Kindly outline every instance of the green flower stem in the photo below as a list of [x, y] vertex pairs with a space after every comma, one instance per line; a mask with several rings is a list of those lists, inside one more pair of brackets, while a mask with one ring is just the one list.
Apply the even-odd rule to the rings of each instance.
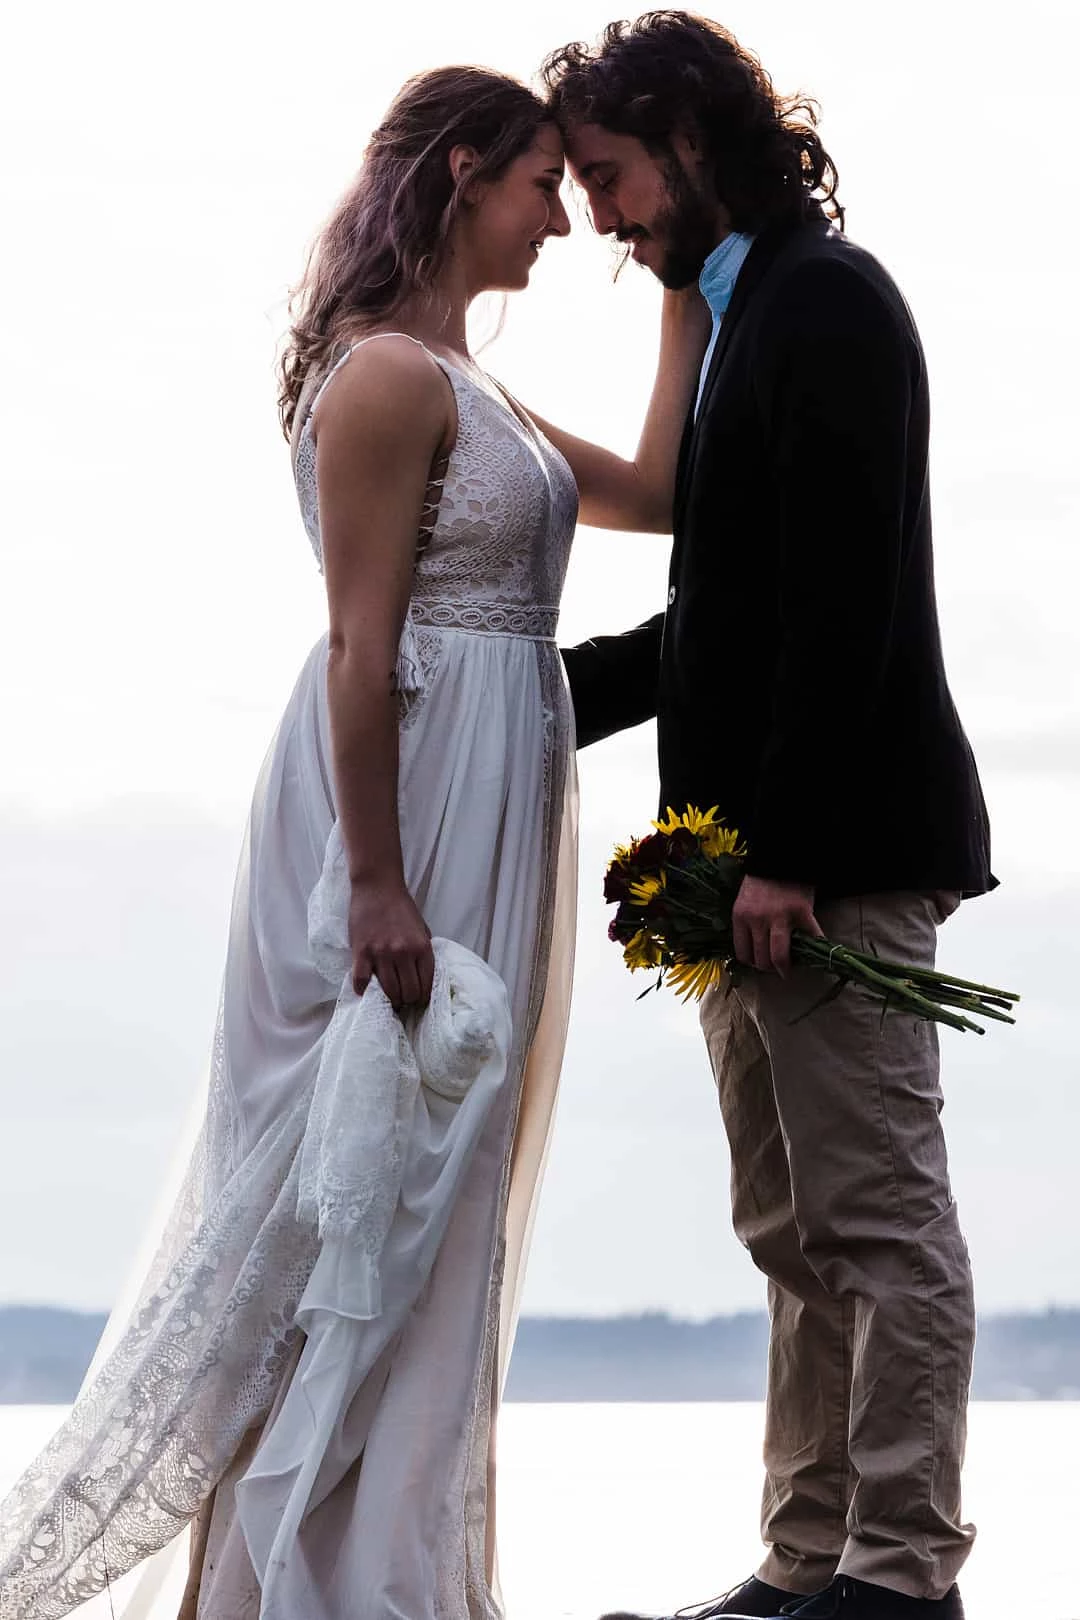
[[969, 1000], [940, 995], [935, 995], [931, 998], [940, 1005], [963, 1008], [982, 1017], [1015, 1026], [1016, 1020], [1010, 1015], [999, 1010], [991, 1004], [973, 998]]
[[966, 980], [936, 969], [927, 969], [893, 963], [874, 955], [854, 952], [862, 960], [869, 962], [884, 971], [898, 973], [915, 980], [947, 986], [951, 988], [973, 992], [983, 998], [989, 998], [1005, 1006], [1017, 1003], [1021, 1000], [1019, 994]]
[[[808, 959], [847, 981], [858, 984], [888, 1004], [901, 1004], [924, 1019], [943, 1022], [956, 1029], [968, 1029], [981, 1034], [984, 1030], [966, 1018], [948, 1011], [941, 1005], [923, 996], [906, 981], [895, 979], [880, 973], [866, 965], [854, 962], [847, 958], [843, 948], [834, 947], [828, 954], [814, 951]], [[798, 954], [803, 960], [807, 960], [800, 949]]]
[[817, 965], [848, 982], [859, 984], [871, 994], [889, 1004], [901, 1004], [921, 1017], [981, 1034], [986, 1032], [969, 1019], [946, 1009], [960, 1006], [967, 1012], [1011, 1023], [1013, 1019], [983, 1002], [977, 995], [961, 996], [946, 986], [940, 997], [923, 981], [924, 994], [913, 984], [913, 977], [906, 968], [893, 964], [887, 968], [879, 961], [828, 941], [797, 933], [792, 937], [796, 959], [808, 965]]
[[[852, 951], [847, 953], [849, 961], [891, 978], [895, 977], [918, 988], [928, 999], [943, 1004], [961, 1007], [1000, 1022], [1016, 1024], [1009, 1011], [1021, 998], [1014, 993], [976, 984], [929, 970], [884, 961], [879, 958]], [[828, 952], [819, 952], [817, 959], [828, 966]]]

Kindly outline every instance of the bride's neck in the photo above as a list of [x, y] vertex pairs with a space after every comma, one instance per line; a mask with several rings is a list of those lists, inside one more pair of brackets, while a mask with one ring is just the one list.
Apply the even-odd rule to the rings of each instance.
[[470, 359], [467, 332], [467, 315], [472, 296], [460, 262], [452, 255], [435, 282], [424, 296], [410, 299], [400, 312], [412, 334], [433, 349], [444, 348]]

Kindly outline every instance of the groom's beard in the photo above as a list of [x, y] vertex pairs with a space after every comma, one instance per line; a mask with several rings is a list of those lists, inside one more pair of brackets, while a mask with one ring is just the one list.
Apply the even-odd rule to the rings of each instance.
[[650, 233], [662, 247], [663, 257], [657, 276], [665, 288], [678, 291], [697, 281], [706, 260], [716, 245], [717, 230], [715, 212], [692, 184], [679, 164], [673, 158], [666, 174], [667, 203], [655, 220]]

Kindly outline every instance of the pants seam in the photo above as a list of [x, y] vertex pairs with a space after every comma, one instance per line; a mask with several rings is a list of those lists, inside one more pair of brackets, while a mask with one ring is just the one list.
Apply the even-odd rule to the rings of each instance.
[[[850, 1506], [850, 1435], [853, 1368], [853, 1329], [850, 1335], [847, 1329], [851, 1315], [847, 1301], [838, 1300], [840, 1323], [841, 1379], [839, 1384], [841, 1404], [839, 1419], [836, 1425], [839, 1458], [838, 1477], [837, 1516], [841, 1525], [846, 1529]], [[845, 1389], [847, 1393], [846, 1408], [843, 1404]]]
[[[847, 1334], [848, 1314], [844, 1300], [831, 1297], [804, 1253], [803, 1260], [811, 1279], [828, 1299], [833, 1309], [840, 1342], [841, 1377], [835, 1413], [836, 1457], [836, 1501], [834, 1528], [841, 1543], [846, 1539], [850, 1492], [850, 1424], [852, 1356]], [[780, 1116], [780, 1107], [766, 1022], [736, 990], [734, 993], [739, 1013], [746, 1025], [754, 1031], [767, 1060], [773, 1095], [773, 1106], [781, 1131], [786, 1159], [788, 1150]], [[789, 1295], [792, 1291], [765, 1272], [772, 1287], [781, 1289]], [[837, 1558], [823, 1553], [822, 1559], [831, 1562], [834, 1574]], [[768, 1543], [771, 1556], [778, 1556], [775, 1543]], [[755, 1193], [753, 1202], [760, 1213], [762, 1207]], [[795, 1294], [804, 1308], [807, 1302]], [[790, 1162], [788, 1173], [790, 1190]]]
[[[923, 1307], [930, 1378], [929, 1403], [930, 1442], [928, 1456], [925, 1502], [928, 1512], [932, 1510], [933, 1496], [934, 1460], [937, 1454], [936, 1420], [937, 1416], [937, 1370], [935, 1353], [932, 1312], [925, 1273], [918, 1245], [914, 1243], [912, 1265], [916, 1276]], [[872, 1069], [883, 1130], [888, 1149], [893, 1191], [903, 1230], [906, 1234], [910, 1228], [897, 1167], [894, 1143], [885, 1101], [881, 1073], [880, 1040], [872, 1044]], [[866, 951], [864, 903], [861, 896], [858, 900], [860, 949]], [[927, 1535], [924, 1531], [921, 1537], [923, 1554], [929, 1563], [935, 1563]], [[884, 1012], [881, 1017], [900, 1015]]]

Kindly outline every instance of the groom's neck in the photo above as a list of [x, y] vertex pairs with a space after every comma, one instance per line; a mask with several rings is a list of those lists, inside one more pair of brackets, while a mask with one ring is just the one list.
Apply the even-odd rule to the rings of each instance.
[[717, 201], [715, 207], [713, 248], [719, 246], [734, 230], [731, 214], [722, 202]]

